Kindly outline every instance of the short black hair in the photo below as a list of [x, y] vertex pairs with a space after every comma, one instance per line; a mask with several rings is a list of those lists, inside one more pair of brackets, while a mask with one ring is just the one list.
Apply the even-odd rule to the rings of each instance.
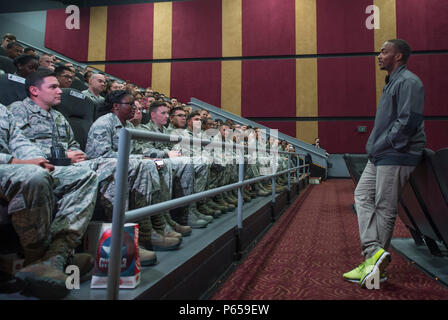
[[133, 97], [131, 92], [127, 90], [116, 90], [111, 92], [106, 95], [104, 104], [105, 108], [108, 112], [111, 112], [112, 108], [114, 103], [121, 103], [122, 98], [128, 95], [132, 96]]
[[6, 49], [10, 49], [14, 47], [22, 47], [23, 49], [23, 46], [17, 42], [10, 42], [6, 47]]
[[411, 51], [409, 44], [404, 40], [402, 39], [392, 39], [387, 41], [387, 42], [392, 43], [399, 52], [402, 53], [403, 57], [402, 60], [405, 65], [410, 57]]
[[54, 73], [58, 76], [60, 76], [64, 71], [68, 71], [68, 72], [72, 73], [72, 70], [70, 68], [63, 65], [59, 65], [59, 66], [55, 68]]
[[175, 112], [179, 110], [185, 112], [184, 108], [182, 107], [175, 107], [171, 109], [170, 110], [170, 111], [169, 115], [172, 116], [173, 116]]
[[30, 47], [28, 47], [24, 49], [24, 53], [31, 51], [36, 52], [36, 50]]
[[32, 60], [36, 60], [38, 63], [38, 58], [33, 55], [26, 54], [16, 57], [13, 61], [13, 62], [17, 69], [18, 67], [18, 65], [24, 65], [28, 63], [28, 62]]
[[50, 77], [56, 77], [55, 73], [48, 69], [43, 69], [39, 70], [39, 69], [35, 72], [34, 72], [27, 77], [25, 81], [25, 89], [28, 96], [30, 97], [30, 93], [29, 89], [31, 86], [40, 87], [44, 81], [45, 78]]

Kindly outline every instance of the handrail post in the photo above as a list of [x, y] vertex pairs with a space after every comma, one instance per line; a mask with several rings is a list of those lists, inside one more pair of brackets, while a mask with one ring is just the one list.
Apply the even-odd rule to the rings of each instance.
[[291, 167], [290, 165], [291, 161], [291, 156], [288, 152], [288, 191], [291, 191], [291, 172], [289, 171]]
[[111, 246], [108, 271], [107, 292], [107, 300], [115, 300], [119, 298], [119, 287], [121, 268], [122, 248], [124, 224], [126, 207], [126, 203], [128, 198], [128, 174], [129, 158], [131, 142], [131, 134], [124, 128], [119, 131], [119, 143], [117, 167], [115, 177], [115, 192], [113, 212], [112, 223]]
[[[241, 235], [243, 226], [242, 225], [243, 216], [242, 218], [243, 196], [243, 186], [241, 185], [238, 189], [238, 195], [237, 218], [236, 241], [236, 246], [235, 259], [237, 260], [241, 259]], [[238, 182], [241, 183], [244, 181], [244, 157], [242, 148], [238, 148]]]

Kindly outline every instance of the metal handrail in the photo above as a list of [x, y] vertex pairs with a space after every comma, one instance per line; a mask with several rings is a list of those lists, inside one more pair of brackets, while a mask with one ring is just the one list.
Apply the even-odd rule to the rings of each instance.
[[[272, 202], [275, 203], [275, 177], [283, 174], [288, 173], [288, 190], [290, 190], [290, 172], [294, 170], [298, 171], [301, 168], [306, 168], [309, 174], [309, 165], [307, 164], [290, 168], [290, 160], [291, 155], [296, 153], [278, 151], [278, 153], [288, 153], [288, 169], [268, 175], [266, 175], [244, 180], [244, 159], [243, 150], [252, 150], [253, 148], [239, 144], [218, 142], [208, 140], [171, 135], [153, 132], [148, 132], [134, 129], [122, 128], [119, 133], [119, 137], [118, 160], [117, 164], [115, 193], [112, 222], [112, 234], [107, 286], [107, 299], [118, 299], [119, 295], [119, 284], [121, 264], [121, 247], [123, 239], [124, 224], [128, 222], [138, 221], [139, 219], [156, 214], [163, 211], [183, 206], [192, 202], [213, 196], [220, 193], [238, 188], [237, 225], [238, 232], [242, 231], [242, 207], [243, 203], [242, 194], [242, 188], [247, 185], [252, 184], [267, 179], [272, 179]], [[132, 210], [126, 212], [126, 201], [128, 194], [128, 169], [131, 144], [131, 139], [140, 139], [176, 143], [186, 140], [203, 145], [230, 145], [238, 150], [238, 161], [239, 169], [238, 182], [201, 192]]]

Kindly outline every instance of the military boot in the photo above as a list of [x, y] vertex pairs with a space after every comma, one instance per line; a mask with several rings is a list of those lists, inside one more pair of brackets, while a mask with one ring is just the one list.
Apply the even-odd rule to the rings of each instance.
[[248, 192], [247, 192], [246, 188], [243, 187], [242, 191], [243, 201], [244, 202], [249, 202], [253, 199], [252, 198]]
[[169, 237], [166, 237], [155, 231], [153, 228], [150, 217], [147, 217], [140, 221], [139, 222], [139, 242], [142, 247], [147, 250], [154, 251], [159, 251], [174, 250], [178, 249], [181, 243], [182, 239]]
[[25, 292], [40, 299], [62, 299], [70, 292], [66, 285], [66, 282], [68, 275], [64, 273], [64, 267], [66, 263], [66, 257], [59, 255], [55, 255], [44, 260], [36, 262], [23, 268], [15, 274], [15, 277], [23, 281], [26, 285]]
[[226, 211], [232, 210], [235, 209], [235, 205], [234, 205], [231, 203], [226, 202], [222, 194], [218, 194], [215, 198], [218, 204], [225, 206], [227, 210]]
[[217, 217], [222, 214], [227, 210], [227, 206], [224, 205], [215, 200], [215, 198], [211, 198], [207, 199], [206, 204], [207, 208], [208, 207], [220, 212], [215, 216]]
[[180, 246], [182, 239], [177, 237], [167, 237], [155, 231], [154, 230], [151, 234], [150, 242], [149, 246], [147, 242], [143, 242], [142, 245], [145, 249], [156, 251], [162, 251], [177, 250]]
[[198, 206], [197, 211], [197, 217], [201, 219], [205, 220], [209, 223], [213, 222], [214, 218], [214, 216], [218, 217], [220, 213], [220, 210], [219, 212], [207, 206], [208, 205], [203, 204], [203, 205]]
[[235, 206], [236, 207], [238, 203], [237, 204], [237, 199], [232, 198], [229, 192], [226, 192], [222, 194], [222, 196], [225, 202], [228, 203], [229, 203]]
[[201, 215], [207, 216], [212, 218], [212, 219], [208, 218], [206, 219], [212, 221], [213, 219], [213, 217], [217, 217], [221, 214], [221, 210], [215, 209], [207, 205], [207, 203], [203, 202], [198, 205], [197, 210], [200, 214], [199, 213], [199, 217], [203, 217]]
[[261, 190], [269, 193], [270, 195], [272, 191], [272, 189], [268, 189], [262, 182], [259, 182], [258, 185]]
[[287, 189], [286, 187], [282, 185], [276, 184], [275, 189], [276, 193], [280, 193], [286, 190]]
[[196, 207], [196, 203], [191, 203], [188, 205], [187, 214], [187, 224], [192, 228], [198, 229], [199, 228], [203, 228], [207, 226], [209, 222], [209, 221], [202, 219], [199, 218], [199, 216], [200, 212], [198, 211]]
[[230, 192], [223, 193], [225, 194], [223, 195], [226, 201], [226, 202], [230, 202], [236, 206], [238, 205], [238, 199], [234, 197], [233, 196], [232, 192], [228, 191]]
[[165, 219], [168, 225], [176, 232], [182, 235], [182, 237], [188, 236], [191, 235], [192, 232], [192, 228], [190, 226], [186, 225], [182, 225], [174, 221], [171, 217], [169, 213], [165, 213]]
[[269, 181], [265, 180], [265, 181], [261, 183], [261, 184], [265, 190], [271, 193], [272, 191], [272, 187]]
[[94, 262], [95, 264], [94, 256], [88, 253], [77, 253], [72, 256], [68, 258], [67, 265], [75, 265], [79, 268], [80, 278], [80, 283], [90, 280], [94, 270]]
[[168, 224], [167, 223], [162, 231], [155, 230], [158, 232], [158, 233], [166, 237], [170, 237], [177, 238], [181, 239], [182, 238], [182, 234], [178, 232], [177, 232]]
[[248, 186], [247, 190], [248, 190], [249, 193], [252, 198], [256, 198], [258, 196], [256, 192], [252, 189], [252, 186]]
[[140, 260], [141, 267], [142, 266], [151, 266], [156, 264], [157, 262], [157, 257], [154, 251], [147, 250], [141, 246], [139, 246], [138, 249]]
[[269, 192], [261, 188], [259, 184], [255, 184], [254, 186], [254, 190], [258, 196], [266, 196], [270, 194]]

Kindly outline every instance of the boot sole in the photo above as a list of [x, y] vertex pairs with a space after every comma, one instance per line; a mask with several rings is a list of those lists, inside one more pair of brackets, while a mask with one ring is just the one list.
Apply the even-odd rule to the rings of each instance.
[[178, 244], [170, 246], [165, 247], [163, 246], [152, 245], [152, 250], [155, 251], [166, 251], [177, 250], [180, 246], [180, 241]]
[[157, 257], [156, 257], [153, 259], [142, 261], [141, 262], [141, 266], [152, 266], [156, 264], [157, 264]]
[[65, 281], [59, 281], [49, 278], [44, 277], [40, 278], [31, 273], [17, 273], [16, 277], [24, 282], [26, 286], [23, 293], [29, 294], [40, 299], [46, 300], [61, 299], [67, 296], [70, 290], [67, 289]]

